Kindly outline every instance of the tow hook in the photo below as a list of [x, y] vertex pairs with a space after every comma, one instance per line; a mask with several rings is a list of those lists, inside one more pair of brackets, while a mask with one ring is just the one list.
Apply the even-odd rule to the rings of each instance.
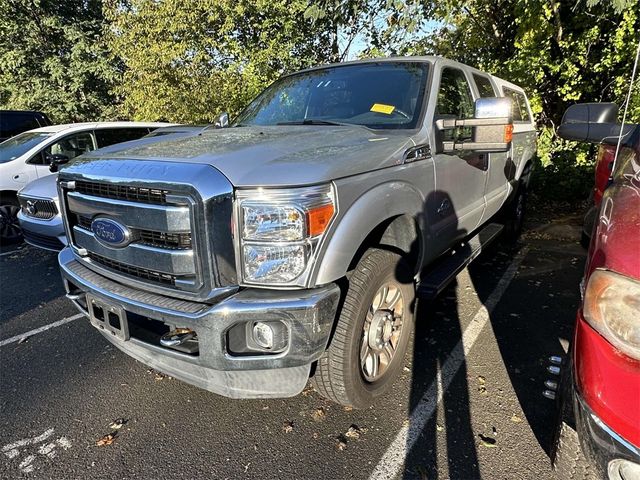
[[[550, 356], [548, 360], [550, 364], [547, 368], [548, 372], [555, 376], [559, 376], [561, 372], [562, 358], [558, 356]], [[555, 400], [556, 396], [556, 392], [558, 387], [558, 382], [555, 380], [546, 380], [544, 384], [546, 388], [542, 393], [543, 396], [551, 400]]]
[[192, 330], [187, 328], [178, 328], [163, 335], [160, 340], [160, 344], [165, 347], [174, 348], [179, 346], [190, 340], [194, 339], [196, 337], [196, 333]]

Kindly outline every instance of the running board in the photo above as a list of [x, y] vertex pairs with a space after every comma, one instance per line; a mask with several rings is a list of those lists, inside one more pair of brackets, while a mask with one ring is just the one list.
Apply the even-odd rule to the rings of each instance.
[[417, 288], [417, 296], [422, 299], [431, 300], [438, 296], [457, 275], [467, 266], [492, 242], [499, 236], [503, 229], [503, 224], [492, 223], [487, 225], [474, 236], [462, 243], [458, 248], [451, 250], [450, 255], [444, 257], [437, 261], [421, 278]]

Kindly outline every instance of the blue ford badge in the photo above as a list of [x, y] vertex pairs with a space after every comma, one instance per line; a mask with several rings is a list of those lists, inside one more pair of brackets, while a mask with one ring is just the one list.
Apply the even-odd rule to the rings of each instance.
[[100, 217], [93, 220], [91, 224], [91, 229], [97, 239], [101, 242], [108, 246], [115, 247], [125, 246], [129, 241], [130, 233], [127, 228], [114, 220], [108, 218]]

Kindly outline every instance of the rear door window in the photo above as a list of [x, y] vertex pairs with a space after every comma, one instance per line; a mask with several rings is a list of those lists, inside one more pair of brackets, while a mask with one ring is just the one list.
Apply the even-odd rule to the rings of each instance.
[[115, 144], [138, 139], [149, 133], [149, 128], [144, 127], [134, 128], [112, 128], [96, 129], [95, 132], [98, 148], [101, 148]]
[[516, 122], [530, 122], [531, 119], [527, 105], [526, 99], [523, 93], [510, 89], [506, 87], [503, 88], [504, 95], [512, 100], [512, 106], [513, 120]]
[[473, 75], [472, 75], [480, 96], [480, 97], [484, 98], [491, 97], [496, 97], [497, 95], [491, 82], [488, 77], [474, 73]]

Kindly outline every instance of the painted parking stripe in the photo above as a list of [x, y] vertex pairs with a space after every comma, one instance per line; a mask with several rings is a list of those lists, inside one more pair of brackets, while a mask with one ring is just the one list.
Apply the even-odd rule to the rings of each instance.
[[36, 335], [45, 331], [65, 324], [78, 319], [84, 316], [83, 312], [60, 320], [52, 323], [24, 333], [11, 337], [4, 340], [0, 341], [0, 347], [2, 347], [12, 343], [17, 342], [21, 339], [30, 337]]
[[528, 247], [524, 247], [516, 256], [503, 274], [495, 288], [473, 318], [465, 330], [461, 339], [453, 349], [416, 407], [411, 413], [408, 426], [403, 426], [390, 445], [370, 476], [370, 480], [395, 479], [403, 468], [408, 454], [422, 432], [423, 428], [436, 412], [437, 407], [463, 362], [489, 320], [491, 314], [515, 276], [521, 263], [528, 252]]

